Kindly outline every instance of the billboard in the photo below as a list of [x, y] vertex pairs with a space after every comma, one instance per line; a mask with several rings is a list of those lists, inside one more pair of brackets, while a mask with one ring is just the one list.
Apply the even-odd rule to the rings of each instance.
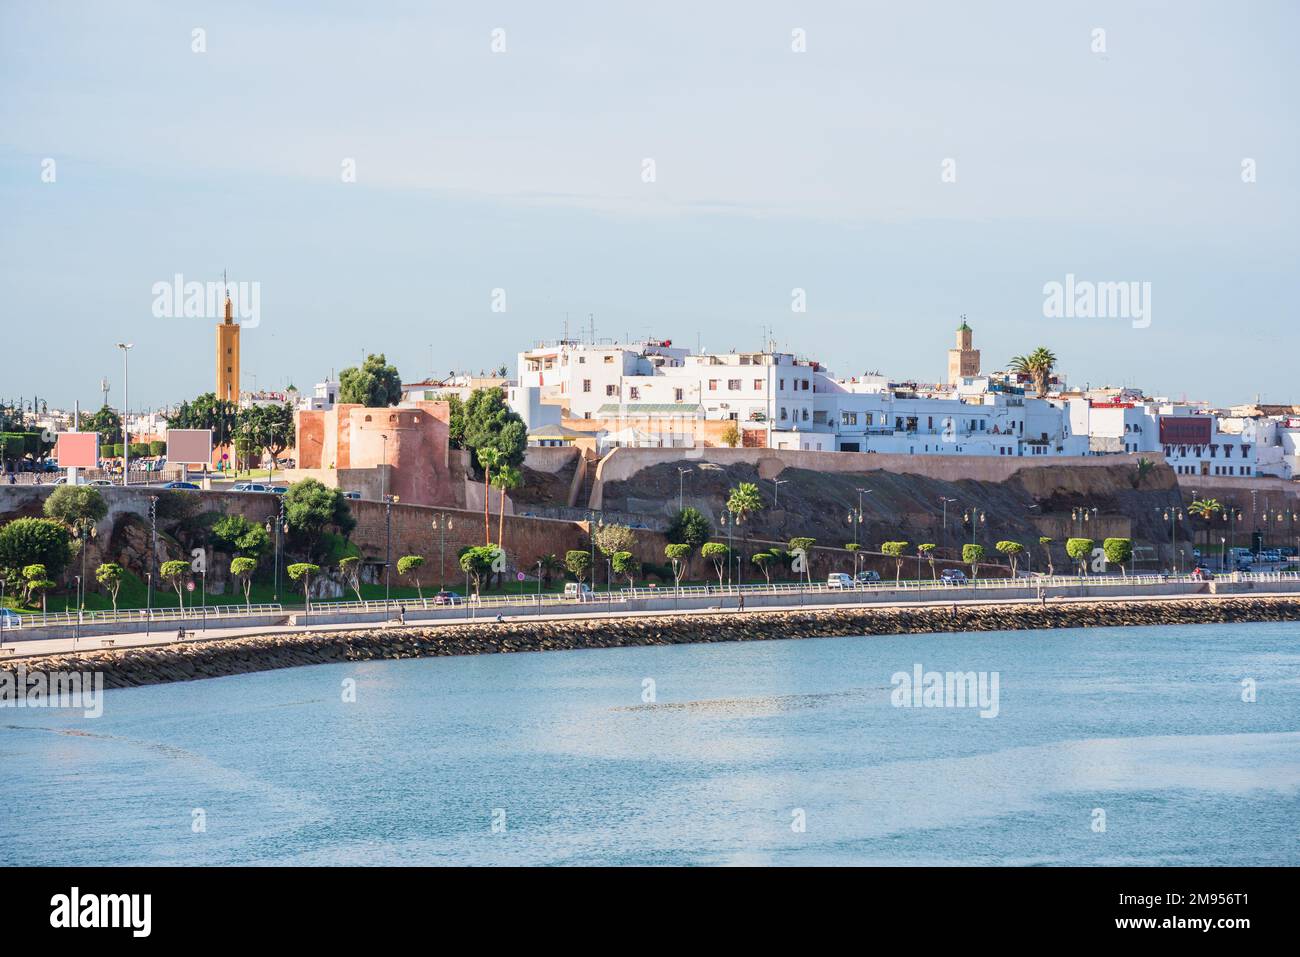
[[207, 465], [211, 462], [212, 448], [212, 429], [168, 429], [167, 434], [167, 449], [166, 456], [169, 463], [191, 465]]
[[60, 468], [76, 467], [93, 469], [98, 467], [98, 448], [99, 434], [95, 432], [64, 432], [56, 434], [55, 459]]
[[1210, 442], [1212, 419], [1208, 416], [1162, 416], [1159, 421], [1159, 440], [1161, 445], [1205, 445]]

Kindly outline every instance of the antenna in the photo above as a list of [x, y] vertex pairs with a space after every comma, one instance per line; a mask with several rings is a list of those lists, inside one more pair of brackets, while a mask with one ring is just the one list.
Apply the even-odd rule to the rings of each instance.
[[589, 332], [591, 344], [595, 346], [596, 340], [594, 313], [589, 313], [590, 332]]

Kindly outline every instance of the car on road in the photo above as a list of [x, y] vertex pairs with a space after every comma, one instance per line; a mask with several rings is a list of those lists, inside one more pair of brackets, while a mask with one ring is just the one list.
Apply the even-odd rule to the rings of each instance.
[[22, 623], [22, 616], [8, 608], [0, 607], [0, 623], [5, 627], [19, 627]]
[[199, 490], [200, 486], [194, 483], [183, 481], [171, 481], [160, 486], [164, 489], [183, 490]]
[[286, 494], [289, 490], [288, 486], [275, 485], [277, 486], [271, 486], [270, 490], [275, 494], [280, 495]]
[[849, 588], [853, 588], [855, 584], [854, 580], [849, 574], [838, 572], [829, 573], [826, 584], [828, 588], [840, 589]]
[[584, 583], [575, 583], [571, 582], [565, 584], [564, 592], [562, 597], [566, 600], [589, 601], [594, 600], [594, 594], [589, 586]]
[[858, 572], [855, 578], [858, 584], [869, 584], [878, 583], [882, 580], [878, 572], [871, 570], [863, 570]]
[[945, 584], [950, 585], [961, 585], [967, 583], [967, 577], [963, 571], [959, 569], [952, 568], [943, 570], [940, 576], [940, 581]]
[[455, 605], [460, 598], [456, 594], [444, 590], [437, 593], [433, 596], [433, 602], [435, 606], [450, 605]]
[[265, 484], [250, 482], [238, 482], [233, 485], [232, 491], [239, 492], [244, 492], [267, 493], [272, 491], [271, 487]]

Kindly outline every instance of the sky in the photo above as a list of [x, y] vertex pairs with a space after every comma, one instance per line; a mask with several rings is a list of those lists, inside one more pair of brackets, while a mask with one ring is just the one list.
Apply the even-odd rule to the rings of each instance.
[[[154, 313], [156, 282], [230, 280], [258, 284], [259, 320], [243, 330], [243, 388], [309, 387], [372, 351], [384, 353], [406, 380], [513, 363], [520, 349], [595, 325], [596, 337], [651, 336], [718, 351], [760, 348], [765, 336], [846, 376], [878, 371], [893, 378], [940, 381], [961, 315], [970, 322], [987, 371], [1043, 344], [1073, 385], [1139, 385], [1149, 393], [1219, 403], [1300, 401], [1294, 378], [1300, 246], [1300, 67], [1294, 54], [1300, 3], [1226, 2], [607, 3], [31, 3], [0, 0], [0, 399], [39, 396], [52, 406], [99, 406], [101, 378], [121, 405], [122, 341], [130, 342], [131, 408], [168, 405], [214, 388], [214, 319]], [[1045, 285], [1067, 279], [1149, 288], [1149, 315], [1045, 316]]]

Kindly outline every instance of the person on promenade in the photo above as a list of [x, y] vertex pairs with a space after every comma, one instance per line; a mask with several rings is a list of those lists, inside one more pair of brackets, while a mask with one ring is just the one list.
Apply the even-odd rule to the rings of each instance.
[[738, 611], [743, 613], [745, 606], [745, 598], [743, 593], [738, 595]]
[[404, 604], [399, 604], [399, 618], [400, 624], [404, 626], [406, 623], [406, 610]]

